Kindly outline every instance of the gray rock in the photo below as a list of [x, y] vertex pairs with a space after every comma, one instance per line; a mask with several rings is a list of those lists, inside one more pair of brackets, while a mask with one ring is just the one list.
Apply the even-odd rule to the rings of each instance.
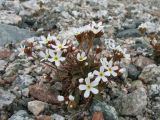
[[34, 115], [38, 115], [45, 110], [45, 107], [46, 109], [48, 104], [47, 103], [36, 100], [34, 101], [32, 101], [28, 102], [28, 110], [34, 114]]
[[133, 37], [140, 37], [140, 34], [138, 30], [136, 29], [129, 29], [122, 31], [118, 32], [116, 36], [119, 38]]
[[130, 65], [129, 64], [127, 68], [128, 72], [128, 77], [129, 77], [133, 80], [137, 80], [137, 79], [140, 74], [140, 72], [135, 65], [131, 64]]
[[9, 91], [4, 91], [1, 87], [0, 89], [0, 111], [4, 106], [8, 106], [13, 103], [14, 99], [16, 98], [15, 95], [14, 95]]
[[21, 110], [11, 116], [8, 120], [33, 120], [35, 119], [31, 118], [27, 112], [23, 110]]
[[29, 95], [29, 88], [25, 88], [23, 89], [22, 90], [22, 95], [26, 97], [30, 96]]
[[116, 112], [115, 108], [107, 104], [107, 103], [96, 100], [94, 100], [90, 108], [90, 111], [93, 113], [97, 111], [100, 111], [104, 113], [104, 115], [105, 119], [110, 120], [118, 120], [117, 112]]
[[148, 87], [149, 96], [152, 96], [150, 97], [155, 96], [160, 96], [160, 84], [153, 84]]
[[54, 120], [64, 120], [66, 119], [62, 116], [57, 114], [53, 114], [52, 116], [51, 114], [51, 119]]
[[1, 46], [5, 45], [3, 44], [12, 43], [10, 42], [15, 43], [21, 40], [25, 40], [24, 39], [32, 37], [34, 34], [34, 33], [27, 30], [18, 28], [19, 27], [9, 25], [1, 24], [0, 25], [0, 46]]
[[7, 24], [9, 24], [16, 25], [22, 21], [22, 18], [20, 16], [16, 15], [17, 14], [13, 11], [1, 10], [0, 13], [0, 23]]
[[160, 66], [156, 66], [155, 64], [150, 64], [152, 65], [149, 65], [145, 67], [144, 68], [142, 71], [142, 72], [139, 77], [139, 79], [143, 80], [145, 83], [152, 83], [159, 82], [160, 84]]
[[122, 96], [121, 96], [113, 101], [114, 106], [121, 116], [122, 115], [129, 115], [134, 116], [142, 114], [143, 111], [146, 107], [147, 103], [147, 99], [146, 90], [142, 87], [143, 88], [139, 88], [133, 92], [129, 94], [125, 94]]
[[4, 60], [0, 60], [0, 66], [1, 64], [0, 71], [1, 72], [3, 72], [5, 69], [8, 62]]
[[27, 16], [25, 15], [29, 16], [33, 15], [35, 13], [40, 10], [40, 7], [36, 0], [28, 0], [30, 1], [26, 1], [21, 3], [24, 9], [21, 11], [20, 11], [19, 15], [23, 16]]
[[151, 59], [147, 57], [141, 56], [139, 56], [135, 61], [135, 65], [143, 69], [144, 67], [150, 65], [150, 64], [154, 64], [155, 63], [154, 60]]
[[35, 80], [36, 79], [29, 75], [21, 75], [18, 77], [17, 78], [13, 83], [13, 86], [19, 87], [20, 90], [21, 88], [21, 90], [25, 88], [34, 83]]
[[6, 10], [10, 10], [15, 12], [16, 14], [19, 13], [20, 9], [21, 11], [21, 5], [19, 0], [9, 1], [11, 0], [7, 1], [9, 0], [5, 1], [4, 5], [3, 5]]

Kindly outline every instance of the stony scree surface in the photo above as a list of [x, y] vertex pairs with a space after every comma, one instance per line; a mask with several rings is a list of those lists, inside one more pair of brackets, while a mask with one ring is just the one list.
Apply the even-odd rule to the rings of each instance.
[[[148, 46], [144, 37], [141, 36], [137, 28], [141, 23], [150, 21], [152, 23], [153, 31], [159, 27], [160, 23], [160, 0], [83, 0], [0, 0], [0, 120], [63, 120], [73, 118], [80, 118], [84, 119], [88, 116], [88, 120], [92, 119], [92, 115], [97, 111], [101, 111], [104, 115], [104, 119], [109, 120], [160, 120], [160, 67], [153, 58], [153, 49]], [[33, 62], [32, 60], [28, 61], [27, 57], [22, 57], [18, 56], [17, 48], [27, 40], [32, 37], [38, 37], [41, 35], [46, 35], [50, 32], [56, 35], [60, 32], [61, 34], [73, 27], [80, 27], [91, 22], [92, 21], [102, 21], [104, 25], [104, 32], [105, 32], [103, 41], [108, 41], [105, 39], [114, 39], [116, 43], [126, 48], [132, 57], [132, 61], [130, 65], [126, 66], [124, 65], [126, 69], [126, 75], [119, 79], [123, 84], [113, 82], [111, 87], [106, 88], [103, 94], [104, 94], [104, 101], [93, 100], [88, 109], [79, 113], [79, 110], [75, 111], [68, 111], [59, 107], [59, 103], [56, 97], [63, 88], [60, 82], [51, 83], [53, 84], [49, 90], [50, 83], [43, 77], [46, 75], [50, 75], [54, 78], [54, 73], [50, 68], [40, 64], [38, 61]], [[97, 41], [96, 44], [100, 44]]]

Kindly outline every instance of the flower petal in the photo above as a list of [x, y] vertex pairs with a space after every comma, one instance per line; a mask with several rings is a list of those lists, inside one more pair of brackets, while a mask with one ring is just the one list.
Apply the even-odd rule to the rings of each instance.
[[117, 73], [113, 71], [112, 72], [111, 74], [115, 77], [117, 76]]
[[95, 88], [91, 88], [91, 92], [94, 94], [98, 94], [99, 90]]
[[53, 62], [54, 61], [53, 58], [48, 58], [48, 61]]
[[83, 53], [82, 51], [81, 55], [83, 59], [85, 56], [86, 56], [84, 51]]
[[81, 59], [80, 58], [80, 53], [78, 53], [77, 56], [77, 60]]
[[100, 83], [99, 82], [95, 80], [92, 82], [91, 81], [91, 86], [95, 87], [96, 86]]
[[52, 57], [56, 56], [55, 55], [54, 51], [50, 49], [49, 50], [49, 55]]
[[111, 75], [109, 71], [108, 71], [104, 73], [106, 77], [107, 76], [110, 76]]
[[61, 57], [62, 53], [61, 51], [58, 51], [57, 54], [58, 57]]
[[86, 84], [90, 84], [90, 79], [89, 78], [85, 78], [85, 82]]
[[100, 72], [104, 72], [104, 67], [102, 65], [100, 68]]
[[86, 85], [81, 84], [80, 86], [79, 84], [79, 89], [82, 90], [86, 90]]
[[61, 61], [65, 61], [65, 57], [61, 57], [60, 60]]
[[94, 80], [99, 83], [101, 79], [102, 78], [98, 77]]
[[98, 76], [99, 74], [100, 73], [96, 70], [94, 70], [93, 74]]
[[60, 62], [59, 61], [55, 61], [55, 65], [58, 66], [60, 66]]
[[87, 98], [89, 97], [90, 93], [89, 89], [88, 91], [87, 89], [84, 94], [84, 97]]
[[112, 70], [118, 70], [118, 66], [114, 66], [113, 65]]
[[102, 77], [103, 82], [107, 82], [109, 80], [105, 77]]

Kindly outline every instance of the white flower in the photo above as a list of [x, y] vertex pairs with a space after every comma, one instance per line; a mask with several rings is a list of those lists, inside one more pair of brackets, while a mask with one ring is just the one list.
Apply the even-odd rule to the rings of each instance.
[[69, 95], [69, 99], [70, 101], [74, 101], [75, 98], [73, 97], [75, 96]]
[[50, 50], [46, 49], [45, 53], [41, 51], [40, 51], [39, 55], [43, 58], [41, 61], [48, 60], [48, 59], [50, 55], [49, 56], [49, 51]]
[[25, 55], [24, 48], [25, 50], [25, 46], [22, 46], [21, 44], [20, 48], [17, 48], [19, 52], [18, 56], [22, 56]]
[[88, 78], [92, 79], [94, 76], [95, 75], [91, 72], [88, 73]]
[[60, 50], [68, 48], [68, 46], [66, 46], [67, 41], [65, 39], [61, 44], [61, 42], [57, 40], [55, 41], [56, 45], [51, 45], [52, 47], [53, 48], [58, 51], [60, 51]]
[[104, 26], [102, 26], [102, 22], [100, 22], [97, 24], [93, 21], [91, 25], [91, 29], [92, 27], [91, 31], [95, 34], [96, 34], [102, 31], [103, 33], [104, 29], [103, 31]]
[[139, 25], [138, 28], [138, 29], [142, 28], [143, 29], [147, 29], [147, 24], [145, 23], [143, 23]]
[[82, 78], [80, 78], [79, 81], [81, 83], [83, 83], [84, 79]]
[[113, 75], [114, 77], [117, 76], [117, 73], [114, 71], [118, 70], [118, 66], [113, 66], [113, 63], [112, 58], [108, 63], [107, 59], [103, 58], [105, 59], [101, 59], [101, 62], [103, 66], [107, 71], [107, 73], [106, 73], [108, 76]]
[[80, 53], [82, 54], [78, 53], [77, 56], [77, 60], [79, 61], [83, 61], [87, 59], [87, 57], [85, 53], [85, 52]]
[[93, 73], [95, 73], [93, 74], [97, 76], [95, 80], [99, 82], [101, 80], [103, 80], [103, 82], [107, 82], [108, 80], [106, 76], [109, 76], [108, 72], [104, 72], [104, 67], [102, 65], [100, 68], [100, 71], [95, 70]]
[[49, 53], [52, 58], [47, 59], [51, 62], [55, 62], [56, 67], [57, 66], [60, 66], [60, 61], [64, 61], [66, 59], [63, 57], [61, 57], [62, 53], [63, 52], [59, 51], [56, 53], [53, 52], [53, 50], [49, 50]]
[[93, 94], [98, 94], [99, 90], [95, 88], [98, 84], [98, 82], [96, 81], [90, 82], [90, 79], [89, 78], [85, 78], [85, 83], [87, 84], [80, 84], [79, 87], [80, 90], [85, 90], [84, 95], [85, 98], [88, 98], [90, 94], [91, 91]]
[[57, 96], [58, 101], [62, 102], [63, 100], [64, 102], [64, 97], [60, 95]]
[[47, 38], [44, 36], [39, 37], [41, 38], [41, 41], [38, 42], [41, 44], [47, 44], [49, 41], [56, 40], [58, 39], [54, 36], [50, 36], [52, 35], [48, 34]]
[[131, 58], [130, 59], [130, 54], [125, 53], [127, 52], [127, 49], [125, 48], [123, 49], [119, 46], [118, 45], [115, 49], [119, 51], [123, 54], [123, 56], [125, 59], [130, 60]]

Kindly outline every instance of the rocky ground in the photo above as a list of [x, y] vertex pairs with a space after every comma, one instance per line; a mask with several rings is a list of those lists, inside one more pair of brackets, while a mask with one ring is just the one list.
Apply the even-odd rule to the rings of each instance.
[[[152, 57], [152, 50], [145, 42], [138, 31], [137, 27], [142, 23], [148, 21], [154, 22], [156, 26], [160, 24], [160, 0], [43, 0], [0, 0], [0, 77], [0, 120], [58, 120], [71, 119], [76, 120], [80, 119], [89, 120], [95, 111], [102, 111], [106, 120], [160, 120], [160, 66], [156, 64]], [[50, 32], [56, 34], [67, 30], [73, 27], [78, 27], [87, 24], [93, 20], [96, 21], [103, 21], [105, 28], [105, 38], [113, 38], [121, 45], [127, 47], [132, 57], [132, 63], [126, 67], [128, 72], [128, 76], [126, 80], [126, 86], [116, 84], [108, 90], [106, 90], [107, 95], [105, 102], [93, 101], [88, 110], [81, 114], [82, 118], [77, 118], [78, 111], [67, 112], [56, 105], [55, 93], [51, 92], [45, 87], [40, 87], [35, 83], [44, 84], [40, 81], [44, 81], [43, 74], [51, 73], [51, 69], [41, 65], [38, 62], [34, 64], [30, 61], [29, 63], [24, 57], [19, 57], [16, 49], [20, 42], [34, 36], [46, 35]], [[52, 87], [56, 90], [61, 89], [61, 83], [56, 83]], [[125, 89], [127, 85], [127, 93]]]

